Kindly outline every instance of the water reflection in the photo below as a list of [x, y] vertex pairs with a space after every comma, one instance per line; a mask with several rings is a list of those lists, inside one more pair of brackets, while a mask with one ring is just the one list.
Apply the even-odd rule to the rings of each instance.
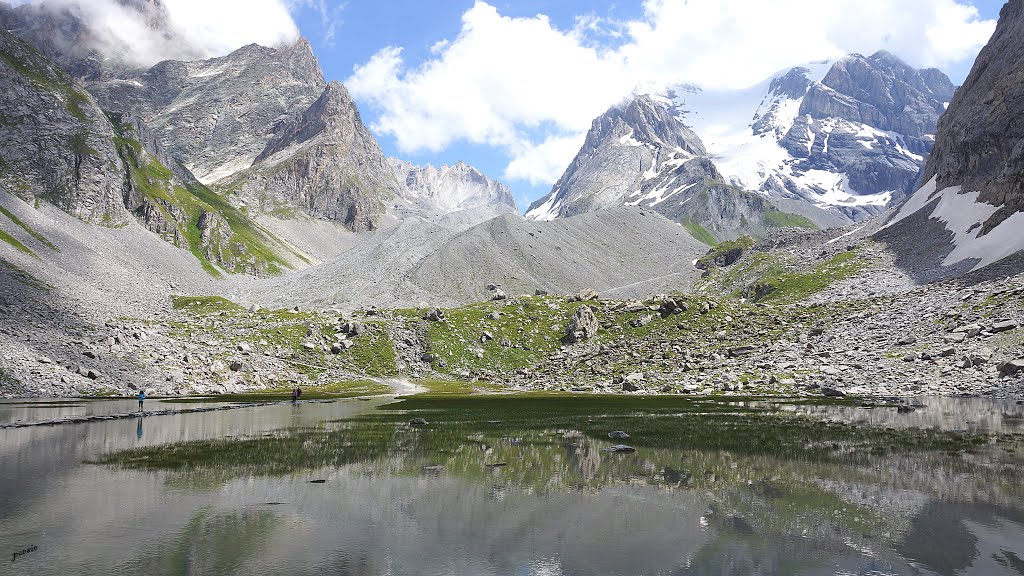
[[[566, 420], [564, 426], [454, 425], [440, 416], [425, 428], [409, 427], [403, 414], [393, 419], [350, 419], [383, 403], [379, 400], [257, 408], [0, 432], [0, 553], [36, 545], [39, 549], [5, 565], [15, 574], [103, 573], [108, 574], [730, 574], [1024, 574], [1024, 484], [1016, 445], [999, 441], [952, 454], [940, 449], [871, 452], [871, 458], [800, 458], [764, 451], [743, 452], [662, 445], [644, 448], [642, 434], [633, 434], [640, 449], [632, 455], [603, 452], [612, 442]], [[127, 448], [160, 446], [184, 441], [205, 441], [176, 447], [175, 451], [200, 448], [194, 467], [147, 470], [84, 463]], [[977, 404], [967, 408], [954, 403], [940, 409], [979, 422], [999, 406]], [[640, 414], [630, 431], [642, 430]], [[843, 408], [818, 416], [839, 417]]]

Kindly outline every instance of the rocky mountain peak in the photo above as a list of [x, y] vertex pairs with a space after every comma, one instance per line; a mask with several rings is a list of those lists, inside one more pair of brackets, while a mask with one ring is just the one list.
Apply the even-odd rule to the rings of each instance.
[[460, 160], [452, 165], [443, 165], [439, 168], [429, 164], [421, 166], [390, 157], [388, 161], [399, 183], [404, 184], [404, 196], [416, 206], [427, 211], [444, 213], [489, 206], [506, 207], [511, 210], [518, 211], [513, 194], [509, 188], [500, 182], [491, 179], [478, 169]]

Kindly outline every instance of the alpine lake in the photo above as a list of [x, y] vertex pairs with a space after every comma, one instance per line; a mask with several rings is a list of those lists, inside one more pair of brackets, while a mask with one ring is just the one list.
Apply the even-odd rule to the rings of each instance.
[[[138, 403], [129, 399], [0, 400], [0, 424], [58, 420], [85, 415], [120, 415], [106, 420], [0, 429], [0, 559], [0, 575], [132, 574], [540, 575], [838, 574], [877, 575], [1024, 575], [1024, 407], [1012, 401], [921, 397], [906, 405], [838, 399], [520, 394], [421, 394], [403, 397], [336, 398], [197, 412], [125, 417]], [[236, 398], [148, 399], [146, 410], [196, 406], [231, 407]]]

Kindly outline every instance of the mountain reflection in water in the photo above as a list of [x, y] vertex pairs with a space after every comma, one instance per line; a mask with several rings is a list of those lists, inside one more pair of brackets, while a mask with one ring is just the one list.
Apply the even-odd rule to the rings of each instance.
[[[525, 574], [1024, 574], [1024, 491], [1021, 444], [1013, 424], [995, 428], [993, 414], [1016, 414], [1017, 405], [975, 400], [925, 399], [915, 417], [932, 430], [898, 427], [894, 409], [793, 404], [777, 408], [808, 414], [794, 417], [718, 403], [583, 399], [569, 404], [539, 400], [505, 402], [445, 401], [383, 406], [384, 401], [277, 406], [147, 418], [143, 435], [136, 420], [5, 430], [0, 440], [0, 552], [39, 548], [6, 564], [13, 574]], [[824, 419], [879, 419], [876, 433], [820, 422]], [[949, 431], [964, 428], [962, 421], [986, 422], [983, 436]], [[603, 449], [623, 441], [638, 448], [634, 454], [612, 454]], [[409, 427], [412, 412], [430, 421], [426, 427]], [[627, 430], [630, 440], [608, 439], [610, 430]]]

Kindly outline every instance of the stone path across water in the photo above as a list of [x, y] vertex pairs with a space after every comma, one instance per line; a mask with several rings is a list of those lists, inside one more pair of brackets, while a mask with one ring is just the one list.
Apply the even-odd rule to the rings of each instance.
[[[294, 403], [285, 399], [284, 401], [264, 402], [241, 403], [224, 406], [210, 407], [203, 407], [131, 412], [95, 415], [72, 416], [48, 420], [7, 423], [0, 424], [0, 429], [20, 428], [38, 426], [51, 426], [65, 424], [73, 424], [144, 417], [206, 412], [215, 411], [288, 404]], [[336, 399], [318, 399], [295, 402], [300, 404], [313, 403], [326, 403], [338, 401]]]

